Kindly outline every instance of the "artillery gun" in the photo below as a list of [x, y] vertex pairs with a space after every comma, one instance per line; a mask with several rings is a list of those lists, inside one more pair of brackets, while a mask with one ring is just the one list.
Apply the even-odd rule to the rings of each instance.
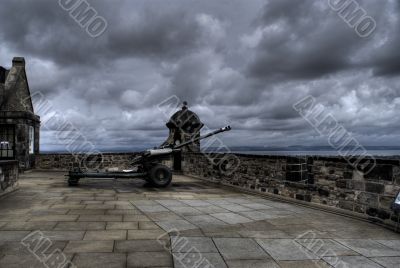
[[78, 186], [80, 178], [107, 179], [111, 178], [114, 179], [128, 179], [139, 178], [144, 179], [156, 187], [166, 187], [172, 182], [172, 170], [167, 166], [160, 164], [161, 160], [168, 158], [175, 152], [179, 151], [184, 147], [223, 132], [230, 131], [232, 127], [229, 126], [221, 128], [207, 134], [179, 144], [171, 144], [163, 145], [155, 149], [150, 149], [140, 153], [131, 163], [132, 169], [123, 171], [111, 172], [95, 172], [85, 171], [80, 168], [76, 168], [68, 172], [68, 182], [69, 186]]

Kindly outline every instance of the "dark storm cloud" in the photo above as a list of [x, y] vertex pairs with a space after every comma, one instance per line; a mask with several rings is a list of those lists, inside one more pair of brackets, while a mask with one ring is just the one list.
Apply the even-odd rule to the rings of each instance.
[[[158, 103], [173, 95], [188, 101], [190, 106], [211, 129], [230, 124], [237, 130], [222, 136], [227, 145], [259, 145], [326, 144], [324, 140], [308, 125], [291, 106], [310, 93], [350, 131], [366, 144], [390, 144], [400, 137], [400, 121], [396, 113], [400, 108], [400, 85], [399, 81], [400, 61], [399, 2], [394, 0], [382, 1], [356, 0], [377, 22], [377, 29], [369, 38], [361, 38], [328, 6], [328, 1], [259, 0], [245, 1], [233, 0], [207, 1], [185, 0], [143, 0], [89, 1], [99, 14], [107, 20], [108, 26], [104, 34], [92, 39], [58, 4], [57, 0], [3, 0], [0, 11], [0, 65], [9, 66], [13, 56], [25, 56], [31, 91], [43, 93], [63, 120], [69, 120], [89, 140], [98, 147], [107, 149], [149, 147], [159, 145], [167, 135], [165, 123], [170, 115], [164, 114], [156, 108]], [[55, 129], [42, 127], [42, 149], [63, 149], [64, 141], [55, 139]]]
[[[394, 28], [398, 28], [398, 24], [390, 20], [387, 15], [393, 12], [393, 5], [398, 5], [388, 1], [379, 2], [373, 1], [357, 1], [378, 23], [378, 33], [366, 39], [360, 38], [329, 6], [327, 1], [317, 1], [309, 0], [301, 1], [279, 0], [270, 0], [264, 7], [262, 16], [257, 20], [258, 28], [253, 34], [247, 37], [248, 42], [252, 42], [255, 49], [254, 58], [249, 67], [249, 74], [264, 79], [268, 78], [285, 79], [289, 78], [300, 79], [316, 78], [349, 69], [372, 68], [376, 69], [378, 73], [390, 72], [398, 66], [394, 58], [389, 64], [389, 55], [394, 52], [392, 45], [398, 43], [399, 34], [394, 32]], [[364, 49], [376, 55], [364, 55], [360, 58], [355, 57]], [[385, 38], [389, 38], [382, 47], [377, 49], [373, 47]], [[367, 58], [371, 58], [370, 62], [366, 62]], [[389, 26], [392, 30], [386, 31]]]
[[107, 64], [110, 60], [133, 57], [148, 57], [161, 58], [178, 57], [203, 45], [205, 36], [201, 25], [195, 20], [178, 7], [174, 9], [154, 9], [144, 6], [136, 6], [125, 1], [102, 2], [90, 1], [99, 14], [103, 14], [108, 23], [107, 31], [101, 37], [93, 39], [88, 36], [85, 31], [80, 29], [76, 22], [58, 5], [58, 1], [39, 0], [35, 1], [25, 0], [3, 2], [0, 12], [0, 21], [2, 25], [1, 37], [8, 45], [13, 46], [21, 51], [33, 53], [32, 55], [53, 61], [60, 65]]

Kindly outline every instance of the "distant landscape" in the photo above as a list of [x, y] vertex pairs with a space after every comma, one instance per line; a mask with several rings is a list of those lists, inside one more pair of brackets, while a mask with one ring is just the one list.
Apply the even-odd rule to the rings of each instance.
[[[237, 146], [229, 148], [232, 153], [246, 154], [261, 155], [289, 155], [293, 156], [298, 155], [305, 155], [328, 156], [338, 156], [341, 154], [329, 146], [308, 146], [294, 145], [296, 146], [280, 147], [269, 147], [247, 146]], [[388, 157], [391, 156], [396, 156], [400, 157], [400, 146], [366, 146], [365, 148], [369, 154], [376, 156]], [[109, 153], [121, 153], [138, 152], [148, 149], [144, 147], [134, 147], [132, 148], [98, 149], [100, 152]], [[69, 153], [66, 151], [43, 151], [40, 153], [65, 153]], [[206, 152], [217, 151], [217, 148], [207, 148]], [[346, 148], [349, 150], [352, 148]]]

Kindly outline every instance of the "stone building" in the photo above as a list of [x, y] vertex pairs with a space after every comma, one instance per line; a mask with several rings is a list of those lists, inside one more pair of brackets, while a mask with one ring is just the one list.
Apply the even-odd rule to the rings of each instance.
[[[197, 114], [188, 109], [187, 102], [184, 102], [182, 109], [173, 114], [170, 119], [166, 124], [169, 130], [169, 135], [166, 141], [161, 146], [169, 146], [178, 145], [196, 138], [200, 137], [200, 131], [204, 124], [200, 120]], [[176, 152], [173, 157], [173, 167], [175, 171], [180, 171], [181, 167], [182, 157], [181, 152]], [[200, 141], [193, 143], [188, 145], [182, 148], [182, 152], [200, 152]]]
[[11, 69], [6, 69], [0, 66], [0, 160], [18, 160], [20, 169], [28, 169], [33, 167], [35, 162], [35, 155], [39, 153], [39, 139], [40, 117], [34, 114], [33, 104], [32, 103], [28, 81], [25, 69], [25, 58], [17, 57], [13, 59]]

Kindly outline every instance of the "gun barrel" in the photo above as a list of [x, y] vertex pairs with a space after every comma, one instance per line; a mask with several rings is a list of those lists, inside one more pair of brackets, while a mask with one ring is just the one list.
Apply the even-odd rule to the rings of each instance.
[[186, 142], [180, 144], [173, 147], [173, 149], [179, 149], [183, 147], [196, 142], [210, 137], [223, 132], [230, 131], [231, 129], [230, 125], [225, 127], [221, 128], [209, 133], [204, 135], [190, 140]]

